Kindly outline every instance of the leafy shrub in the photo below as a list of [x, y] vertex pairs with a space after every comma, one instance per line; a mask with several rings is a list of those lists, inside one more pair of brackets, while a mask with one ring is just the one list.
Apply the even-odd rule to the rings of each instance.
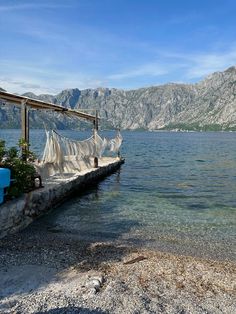
[[24, 145], [24, 141], [20, 140], [18, 144], [19, 148], [14, 147], [7, 149], [5, 146], [5, 141], [0, 140], [0, 168], [9, 168], [11, 171], [11, 178], [12, 182], [10, 187], [6, 189], [7, 191], [8, 198], [17, 197], [24, 193], [24, 192], [28, 192], [34, 188], [34, 180], [33, 178], [36, 173], [36, 171], [33, 165], [28, 162], [33, 161], [35, 158], [34, 154], [28, 150], [26, 151], [27, 155], [27, 160], [22, 159], [20, 149]]

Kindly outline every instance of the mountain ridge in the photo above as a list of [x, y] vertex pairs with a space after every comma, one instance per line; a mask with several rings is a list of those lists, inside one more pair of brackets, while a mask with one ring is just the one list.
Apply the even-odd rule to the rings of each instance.
[[[22, 94], [25, 96], [50, 102], [61, 105], [65, 107], [79, 110], [86, 109], [97, 109], [102, 119], [102, 128], [110, 128], [155, 130], [164, 129], [187, 129], [191, 130], [208, 129], [236, 129], [236, 67], [233, 66], [221, 72], [215, 72], [209, 75], [204, 79], [194, 84], [174, 83], [169, 83], [161, 85], [128, 90], [113, 88], [100, 87], [95, 89], [87, 89], [81, 90], [77, 88], [70, 89], [66, 89], [55, 95], [44, 94], [36, 95], [30, 92]], [[50, 127], [63, 128], [84, 128], [85, 124], [71, 118], [68, 122], [65, 117], [54, 114], [47, 115], [43, 112], [39, 113], [32, 111], [30, 119], [35, 127], [42, 127], [43, 122], [49, 123]], [[14, 112], [15, 118], [15, 122], [12, 118], [12, 109], [7, 109], [0, 105], [0, 117], [1, 127], [18, 127], [20, 121], [17, 111]]]

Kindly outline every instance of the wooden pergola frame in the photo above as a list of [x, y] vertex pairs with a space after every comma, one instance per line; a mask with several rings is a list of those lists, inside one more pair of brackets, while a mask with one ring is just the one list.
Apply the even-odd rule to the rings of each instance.
[[[21, 106], [21, 121], [22, 137], [29, 145], [29, 108], [41, 110], [50, 110], [64, 114], [71, 115], [83, 119], [87, 120], [93, 123], [94, 126], [94, 130], [98, 130], [98, 123], [99, 119], [97, 109], [95, 115], [91, 115], [83, 112], [67, 108], [62, 106], [47, 102], [30, 98], [28, 97], [17, 95], [3, 91], [0, 91], [0, 99], [1, 99], [7, 102], [7, 104], [17, 105]], [[99, 166], [95, 162], [95, 166]]]

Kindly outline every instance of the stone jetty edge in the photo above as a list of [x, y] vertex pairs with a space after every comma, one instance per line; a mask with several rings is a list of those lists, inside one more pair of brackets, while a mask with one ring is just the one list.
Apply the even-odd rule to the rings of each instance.
[[9, 234], [14, 233], [26, 227], [37, 218], [60, 204], [74, 193], [85, 189], [100, 181], [107, 176], [117, 171], [125, 161], [124, 159], [119, 159], [121, 160], [114, 161], [108, 164], [95, 169], [89, 169], [86, 173], [81, 175], [79, 174], [63, 181], [52, 184], [25, 194], [19, 198], [5, 203], [0, 206], [0, 238], [2, 238]]

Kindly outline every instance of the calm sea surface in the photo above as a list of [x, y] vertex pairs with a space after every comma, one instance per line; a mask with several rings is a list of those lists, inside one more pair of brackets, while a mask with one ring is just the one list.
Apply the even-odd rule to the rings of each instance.
[[[126, 158], [126, 162], [122, 169], [88, 191], [69, 200], [54, 211], [38, 220], [37, 224], [43, 224], [56, 231], [66, 233], [90, 241], [115, 241], [119, 243], [129, 243], [171, 252], [215, 258], [236, 260], [236, 133], [219, 132], [193, 133], [153, 132], [123, 132], [124, 141], [122, 151], [122, 155]], [[45, 142], [44, 130], [31, 130], [31, 149], [40, 155]], [[19, 130], [0, 130], [0, 137], [6, 140], [9, 146], [14, 145], [20, 136]], [[89, 136], [90, 132], [61, 131], [60, 133], [73, 138], [85, 138]], [[114, 133], [107, 132], [106, 136], [114, 136]]]

